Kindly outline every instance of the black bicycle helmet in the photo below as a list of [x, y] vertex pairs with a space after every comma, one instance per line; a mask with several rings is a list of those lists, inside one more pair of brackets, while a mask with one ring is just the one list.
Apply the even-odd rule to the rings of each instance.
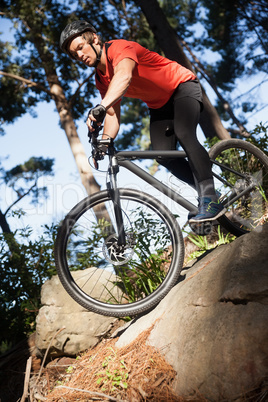
[[62, 32], [60, 38], [60, 48], [66, 53], [70, 55], [67, 50], [66, 47], [69, 41], [76, 36], [77, 36], [86, 31], [90, 31], [96, 33], [98, 33], [97, 32], [94, 26], [90, 23], [86, 21], [82, 20], [79, 20], [72, 22], [67, 25]]

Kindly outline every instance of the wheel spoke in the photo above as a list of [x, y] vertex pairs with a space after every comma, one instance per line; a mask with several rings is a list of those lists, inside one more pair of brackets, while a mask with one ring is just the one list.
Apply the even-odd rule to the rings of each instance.
[[268, 158], [257, 148], [251, 144], [241, 140], [228, 140], [217, 143], [211, 150], [210, 155], [216, 162], [213, 166], [215, 181], [216, 190], [221, 194], [220, 199], [228, 211], [224, 217], [219, 219], [220, 223], [237, 236], [252, 230], [258, 226], [267, 212], [268, 186]]
[[80, 210], [66, 218], [58, 240], [56, 250], [57, 262], [60, 278], [68, 292], [83, 305], [102, 314], [121, 316], [132, 314], [136, 311], [144, 311], [160, 300], [174, 284], [180, 273], [182, 266], [184, 250], [181, 232], [173, 215], [158, 201], [149, 196], [133, 190], [120, 190], [120, 200], [126, 241], [124, 245], [120, 245], [118, 241], [118, 233], [114, 230], [117, 226], [114, 213], [114, 207], [108, 192], [102, 192], [106, 195], [92, 197], [93, 201], [84, 207], [82, 203]]

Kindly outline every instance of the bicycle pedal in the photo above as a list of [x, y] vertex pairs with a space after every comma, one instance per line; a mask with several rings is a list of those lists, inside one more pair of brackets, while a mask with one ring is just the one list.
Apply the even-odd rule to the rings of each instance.
[[210, 234], [212, 230], [212, 222], [202, 222], [198, 223], [189, 223], [189, 225], [192, 231], [196, 234], [201, 236], [205, 236]]

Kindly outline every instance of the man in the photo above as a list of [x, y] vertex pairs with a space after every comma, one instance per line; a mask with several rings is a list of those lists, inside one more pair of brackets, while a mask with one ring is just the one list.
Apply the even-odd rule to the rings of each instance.
[[[202, 106], [202, 95], [200, 86], [194, 73], [175, 62], [161, 56], [142, 47], [138, 43], [124, 40], [113, 40], [103, 44], [94, 27], [86, 21], [77, 20], [67, 25], [61, 34], [60, 43], [61, 49], [74, 59], [82, 62], [89, 67], [96, 67], [96, 85], [102, 97], [101, 104], [92, 109], [86, 121], [90, 131], [93, 131], [92, 122], [104, 122], [104, 132], [114, 139], [119, 131], [120, 123], [120, 102], [123, 96], [140, 99], [148, 105], [150, 112], [150, 130], [152, 149], [165, 150], [175, 149], [178, 141], [187, 154], [188, 160], [178, 159], [159, 161], [162, 165], [167, 167], [175, 176], [197, 189], [199, 197], [198, 215], [189, 217], [189, 223], [196, 223], [214, 220], [226, 212], [219, 200], [215, 191], [209, 158], [207, 152], [197, 139], [196, 130]], [[97, 120], [93, 115], [99, 115]]]

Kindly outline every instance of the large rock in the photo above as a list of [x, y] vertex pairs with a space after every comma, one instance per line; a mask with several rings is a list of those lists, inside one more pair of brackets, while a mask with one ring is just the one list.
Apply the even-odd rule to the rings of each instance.
[[268, 377], [268, 236], [268, 224], [256, 231], [241, 237], [234, 242], [217, 248], [182, 273], [182, 280], [152, 312], [134, 322], [120, 337], [117, 343], [118, 347], [125, 346], [135, 339], [140, 333], [152, 327], [148, 343], [160, 349], [169, 363], [173, 366], [177, 373], [176, 381], [174, 387], [178, 395], [187, 396], [197, 393], [212, 401], [233, 400], [238, 396], [242, 396]]
[[[50, 347], [49, 356], [75, 355], [96, 345], [99, 341], [113, 326], [117, 320], [112, 317], [105, 317], [88, 311], [75, 302], [67, 293], [60, 282], [58, 276], [56, 276], [49, 280], [42, 286], [41, 299], [42, 306], [36, 320], [36, 346], [42, 355]], [[79, 271], [72, 273], [75, 276], [83, 275], [85, 271]], [[61, 328], [64, 328], [56, 337], [50, 345], [52, 339]]]

